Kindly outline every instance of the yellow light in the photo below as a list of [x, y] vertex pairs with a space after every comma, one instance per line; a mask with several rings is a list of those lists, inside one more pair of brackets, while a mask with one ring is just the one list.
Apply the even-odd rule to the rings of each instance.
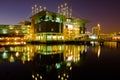
[[72, 70], [72, 67], [70, 67], [70, 70]]
[[19, 55], [19, 53], [17, 51], [15, 55], [16, 55], [17, 58]]
[[69, 78], [69, 75], [67, 75], [67, 78]]
[[16, 38], [13, 40], [18, 40]]
[[34, 74], [32, 74], [32, 78], [35, 78]]
[[35, 80], [37, 80], [37, 77], [35, 77]]
[[42, 76], [40, 76], [40, 79], [42, 79]]
[[63, 76], [65, 77], [66, 75], [64, 72]]
[[58, 75], [58, 78], [60, 78], [60, 75]]
[[26, 42], [23, 43], [26, 44]]
[[61, 80], [64, 80], [63, 76], [62, 78], [61, 76]]
[[53, 36], [53, 39], [56, 39], [57, 37], [58, 36]]
[[10, 62], [14, 62], [14, 58], [12, 54], [10, 57]]

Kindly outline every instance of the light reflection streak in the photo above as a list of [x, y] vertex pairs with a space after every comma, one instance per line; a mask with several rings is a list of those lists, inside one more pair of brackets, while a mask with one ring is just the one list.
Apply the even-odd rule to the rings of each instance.
[[98, 46], [98, 56], [97, 54], [98, 58], [100, 57], [101, 47], [102, 46]]

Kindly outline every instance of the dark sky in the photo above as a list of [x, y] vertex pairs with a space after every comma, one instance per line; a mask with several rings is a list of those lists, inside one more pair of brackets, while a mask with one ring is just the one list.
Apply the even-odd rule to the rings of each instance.
[[103, 32], [107, 33], [110, 32], [119, 32], [120, 30], [120, 0], [0, 0], [0, 24], [16, 24], [22, 20], [26, 19], [30, 19], [29, 18], [31, 14], [31, 7], [35, 4], [41, 5], [42, 6], [46, 6], [48, 11], [49, 10], [55, 12], [57, 12], [57, 6], [65, 3], [66, 1], [70, 7], [71, 5], [73, 10], [73, 15], [74, 17], [78, 17], [84, 19], [90, 20], [91, 22], [86, 25], [88, 31], [91, 31], [91, 28], [99, 23], [101, 26], [102, 33]]

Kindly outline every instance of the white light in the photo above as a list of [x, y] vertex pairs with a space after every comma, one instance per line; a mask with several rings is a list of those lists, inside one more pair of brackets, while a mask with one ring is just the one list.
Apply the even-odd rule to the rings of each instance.
[[94, 35], [90, 36], [90, 39], [97, 39], [98, 37]]
[[69, 56], [67, 59], [67, 61], [71, 61], [73, 58], [73, 56]]
[[69, 30], [72, 30], [73, 29], [73, 25], [67, 24], [69, 25], [67, 25]]
[[57, 37], [58, 36], [53, 36], [53, 39], [56, 39]]

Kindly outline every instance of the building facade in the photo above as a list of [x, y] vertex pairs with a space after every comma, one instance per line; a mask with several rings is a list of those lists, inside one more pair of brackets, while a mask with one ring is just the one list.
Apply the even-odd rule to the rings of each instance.
[[30, 26], [31, 25], [7, 25], [3, 24], [5, 25], [1, 24], [0, 27], [0, 39], [1, 45], [14, 45], [25, 44], [26, 38], [27, 36], [25, 35], [30, 34], [30, 29], [31, 31]]
[[48, 11], [42, 11], [40, 12], [39, 12], [36, 14], [32, 16], [31, 17], [31, 21], [32, 21], [31, 23], [33, 27], [34, 31], [34, 36], [35, 34], [34, 39], [36, 41], [54, 41], [58, 40], [56, 41], [67, 40], [74, 40], [75, 37], [81, 35], [81, 34], [85, 34], [86, 29], [85, 25], [88, 21], [87, 20], [83, 20], [78, 18], [76, 19], [72, 18], [68, 18], [67, 16], [52, 12]]
[[99, 23], [98, 25], [92, 28], [92, 34], [96, 35], [100, 35], [101, 32], [100, 25]]

